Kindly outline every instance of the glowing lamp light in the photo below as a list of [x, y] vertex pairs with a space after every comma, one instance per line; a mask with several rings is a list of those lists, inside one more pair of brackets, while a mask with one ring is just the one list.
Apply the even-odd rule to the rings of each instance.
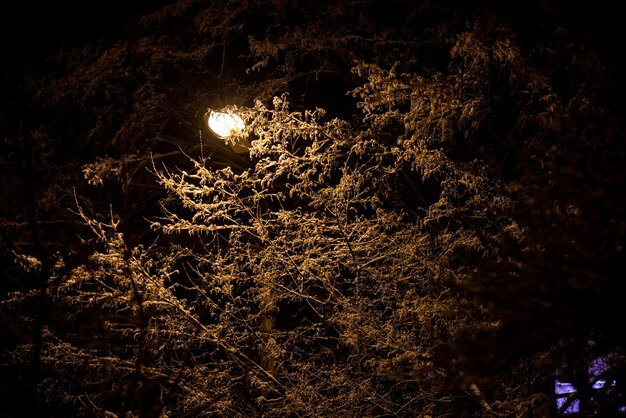
[[208, 127], [218, 138], [223, 139], [230, 148], [236, 153], [248, 153], [251, 147], [250, 143], [244, 135], [245, 124], [242, 118], [238, 115], [230, 111], [224, 112], [219, 112], [210, 110], [203, 116]]
[[207, 123], [209, 128], [220, 138], [224, 139], [238, 136], [243, 132], [245, 125], [242, 119], [237, 114], [211, 111], [208, 117]]

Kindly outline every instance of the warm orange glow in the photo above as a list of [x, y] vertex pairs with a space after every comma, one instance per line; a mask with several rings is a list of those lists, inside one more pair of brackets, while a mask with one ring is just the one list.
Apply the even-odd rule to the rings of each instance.
[[209, 115], [207, 123], [209, 128], [220, 138], [224, 139], [240, 135], [243, 131], [245, 127], [243, 120], [238, 115], [231, 113], [216, 112], [212, 111]]

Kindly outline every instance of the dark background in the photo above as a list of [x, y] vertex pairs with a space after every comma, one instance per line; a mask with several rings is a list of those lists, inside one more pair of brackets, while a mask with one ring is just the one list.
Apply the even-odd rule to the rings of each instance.
[[[505, 311], [505, 322], [512, 324], [499, 335], [466, 335], [457, 342], [470, 364], [488, 371], [490, 362], [507, 361], [537, 349], [535, 341], [548, 346], [575, 339], [578, 348], [595, 337], [598, 352], [623, 349], [625, 341], [620, 319], [623, 315], [625, 213], [624, 92], [623, 18], [612, 1], [444, 2], [440, 10], [419, 18], [410, 2], [371, 2], [355, 5], [364, 9], [364, 20], [387, 31], [437, 37], [431, 32], [412, 32], [410, 24], [431, 27], [448, 22], [451, 28], [481, 14], [495, 15], [515, 29], [518, 43], [531, 51], [537, 44], [563, 51], [563, 61], [543, 62], [540, 53], [528, 65], [543, 67], [553, 80], [559, 96], [571, 98], [585, 81], [595, 103], [607, 109], [601, 127], [589, 125], [589, 131], [606, 135], [595, 144], [577, 148], [561, 142], [540, 152], [556, 149], [563, 158], [554, 163], [572, 176], [553, 174], [546, 189], [533, 189], [535, 180], [520, 184], [520, 195], [545, 199], [541, 204], [524, 206], [516, 216], [533, 226], [528, 239], [545, 247], [545, 259], [538, 263], [521, 258], [532, 267], [525, 285], [503, 289], [477, 279], [472, 290], [498, 312]], [[109, 183], [102, 189], [91, 189], [82, 179], [81, 166], [105, 155], [115, 158], [152, 152], [169, 155], [165, 161], [181, 167], [184, 163], [178, 147], [196, 145], [201, 123], [201, 114], [207, 107], [229, 104], [231, 89], [212, 84], [209, 104], [192, 91], [204, 88], [206, 79], [182, 79], [175, 69], [163, 64], [161, 84], [173, 102], [198, 97], [181, 116], [182, 105], [172, 110], [180, 119], [162, 128], [179, 142], [149, 144], [130, 134], [114, 144], [106, 130], [92, 134], [101, 109], [118, 106], [110, 119], [112, 131], [139, 107], [131, 93], [117, 98], [92, 96], [80, 106], [64, 107], [62, 98], [46, 98], [47, 88], [61, 78], [83, 51], [112, 48], [120, 41], [136, 46], [144, 36], [184, 42], [186, 30], [173, 19], [153, 32], [143, 27], [140, 19], [172, 2], [120, 1], [75, 1], [2, 4], [0, 14], [0, 175], [2, 179], [0, 253], [2, 269], [0, 287], [3, 299], [11, 292], [43, 289], [56, 252], [67, 255], [67, 270], [80, 263], [91, 249], [77, 239], [84, 228], [70, 209], [74, 207], [74, 191], [95, 212], [105, 210], [113, 199], [118, 205], [129, 243], [149, 242], [153, 237], [146, 227], [145, 217], [154, 215], [161, 191], [147, 186], [149, 175], [139, 174], [130, 182]], [[302, 23], [299, 1], [280, 23], [265, 15], [264, 8], [241, 18], [241, 32], [232, 35], [228, 51], [231, 58], [226, 66], [219, 66], [221, 50], [216, 49], [206, 65], [215, 73], [224, 71], [231, 85], [239, 84], [238, 97], [248, 100], [267, 94], [262, 80], [286, 76], [278, 71], [246, 72], [252, 61], [238, 58], [247, 52], [249, 35], [289, 32]], [[300, 71], [312, 71], [320, 66], [333, 69], [309, 84], [297, 79], [286, 84], [297, 108], [324, 107], [333, 115], [350, 118], [354, 101], [342, 93], [355, 87], [359, 80], [349, 71], [350, 59], [331, 54], [321, 57], [303, 55], [298, 65]], [[0, 400], [7, 416], [29, 416], [36, 403], [29, 388], [29, 374], [5, 362]], [[517, 144], [486, 145], [487, 150], [497, 150], [489, 163], [504, 180], [529, 178], [523, 170], [500, 168], [516, 160]], [[450, 49], [444, 41], [433, 41], [414, 53], [430, 71], [446, 71]], [[513, 93], [505, 89], [493, 92], [503, 106], [493, 112], [493, 128], [502, 134], [514, 112]], [[14, 252], [31, 254], [44, 261], [41, 275], [23, 274], [16, 264]], [[12, 326], [9, 316], [3, 317], [3, 351], [31, 338]], [[573, 202], [583, 208], [584, 216], [567, 218], [549, 204], [557, 200]], [[551, 289], [538, 291], [543, 277], [556, 278], [579, 273], [582, 282], [555, 283]], [[560, 314], [549, 324], [543, 322], [548, 314], [539, 308], [526, 316], [529, 305], [539, 306], [547, 299]], [[568, 48], [578, 49], [589, 61], [584, 70], [569, 61]], [[149, 80], [135, 79], [118, 91], [128, 93]], [[36, 133], [41, 125], [54, 134], [43, 144]], [[568, 45], [551, 40], [557, 31], [567, 31]], [[225, 154], [222, 162], [245, 164], [245, 159]], [[372, 32], [371, 27], [359, 28], [360, 21], [347, 21], [346, 27]], [[129, 71], [138, 68], [136, 58], [128, 54]], [[443, 347], [442, 358], [455, 357], [456, 351]], [[375, 61], [366, 48], [354, 54]], [[607, 277], [596, 287], [587, 277]], [[483, 278], [499, 268], [484, 265]], [[582, 244], [574, 249], [566, 247], [571, 238]], [[579, 353], [574, 350], [567, 355], [574, 364]], [[31, 402], [14, 401], [25, 395]], [[189, 45], [199, 40], [189, 36]], [[623, 367], [615, 375], [623, 378]], [[519, 249], [507, 248], [513, 255]]]

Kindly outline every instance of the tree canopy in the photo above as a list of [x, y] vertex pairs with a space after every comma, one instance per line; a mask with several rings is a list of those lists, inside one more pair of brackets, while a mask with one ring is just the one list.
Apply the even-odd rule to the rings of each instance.
[[[577, 415], [617, 416], [626, 415], [624, 334], [621, 330], [625, 231], [624, 60], [618, 51], [622, 27], [609, 1], [403, 1], [164, 0], [145, 4], [67, 2], [83, 14], [79, 22], [56, 10], [17, 10], [4, 26], [2, 85], [7, 94], [1, 108], [3, 200], [0, 254], [3, 265], [0, 307], [3, 333], [0, 369], [8, 378], [0, 393], [7, 416], [317, 416], [524, 417]], [[249, 153], [239, 153], [207, 128], [202, 115], [226, 108], [242, 116]], [[556, 400], [555, 382], [568, 382], [577, 390]], [[27, 31], [35, 24], [54, 33], [40, 39]], [[26, 394], [32, 402], [15, 402]]]

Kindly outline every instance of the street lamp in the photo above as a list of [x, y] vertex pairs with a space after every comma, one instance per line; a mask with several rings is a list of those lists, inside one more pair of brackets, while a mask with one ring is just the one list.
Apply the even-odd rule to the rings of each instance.
[[244, 133], [245, 124], [242, 118], [231, 110], [217, 112], [209, 109], [204, 116], [205, 122], [210, 130], [219, 138], [224, 140], [235, 153], [245, 153], [249, 152], [251, 146]]

